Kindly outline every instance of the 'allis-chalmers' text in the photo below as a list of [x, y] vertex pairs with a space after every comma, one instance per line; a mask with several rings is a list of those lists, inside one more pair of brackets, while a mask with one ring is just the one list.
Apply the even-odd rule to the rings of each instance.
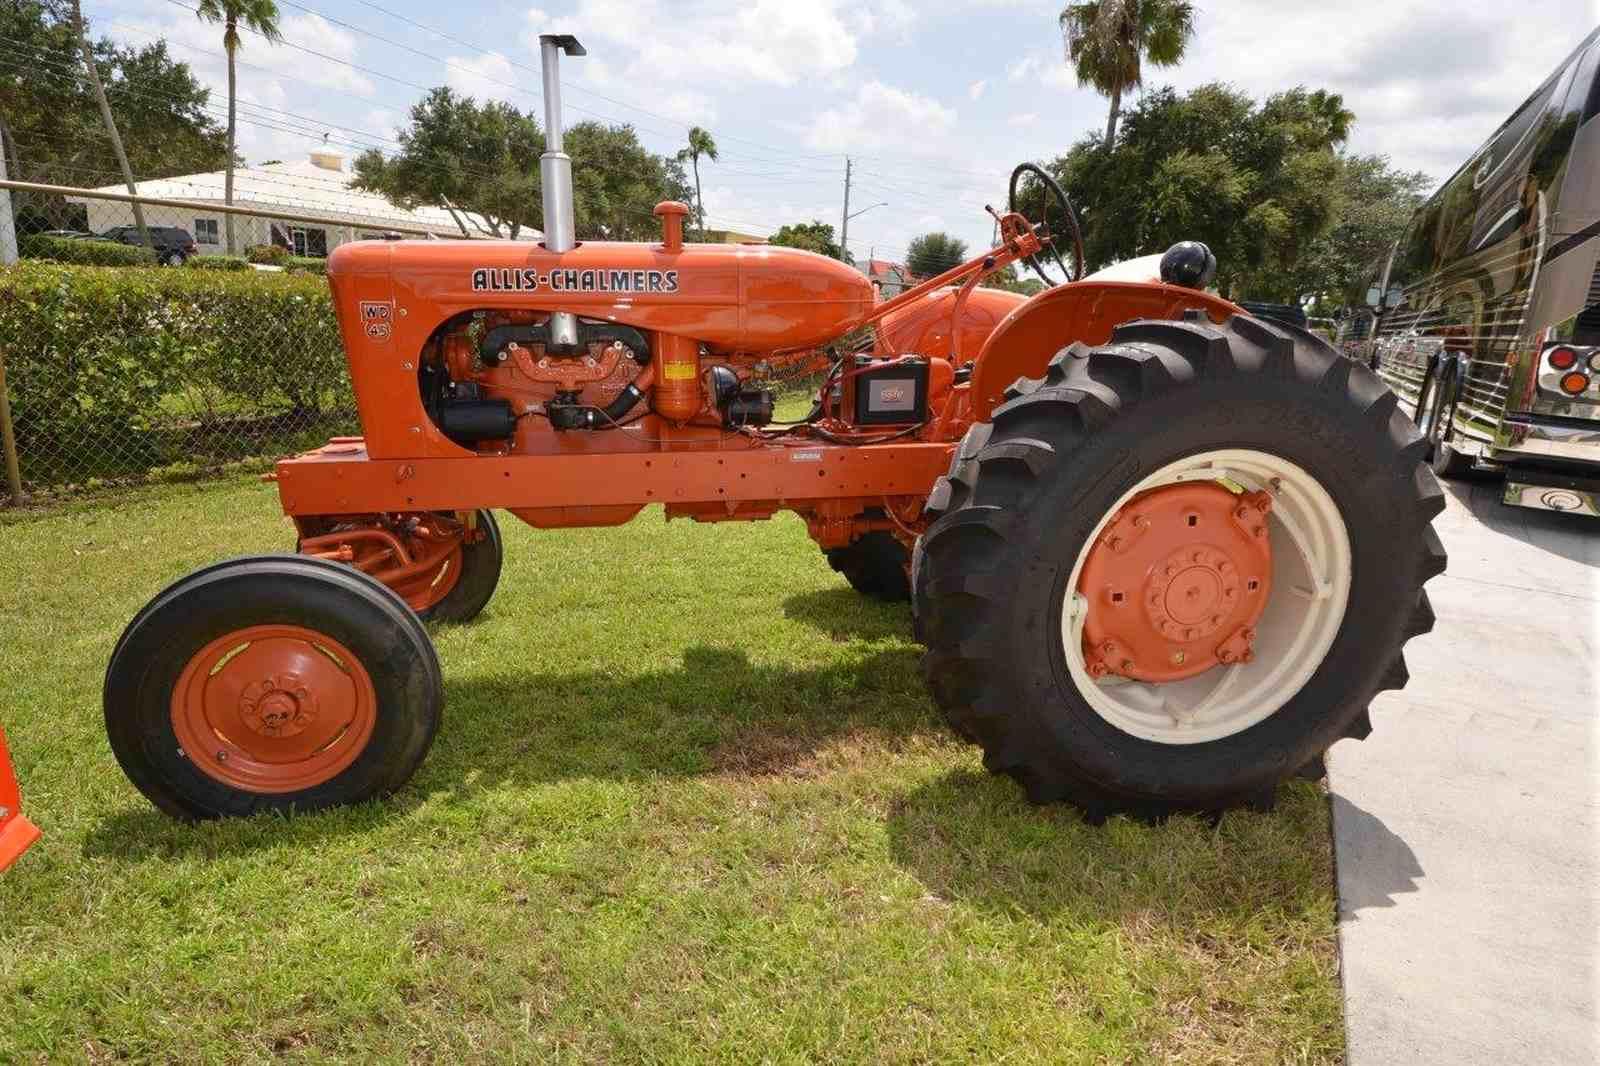
[[553, 292], [646, 293], [676, 293], [679, 288], [679, 276], [676, 270], [557, 269], [542, 273], [532, 268], [478, 268], [471, 272], [471, 289], [477, 292], [524, 292], [545, 289]]

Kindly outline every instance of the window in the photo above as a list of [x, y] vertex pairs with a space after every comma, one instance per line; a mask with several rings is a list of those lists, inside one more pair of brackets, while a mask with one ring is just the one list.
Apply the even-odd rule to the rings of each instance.
[[323, 258], [327, 256], [327, 239], [326, 230], [319, 228], [295, 228], [291, 231], [292, 247], [295, 256]]
[[195, 218], [194, 223], [196, 243], [214, 245], [219, 244], [219, 222], [214, 219]]

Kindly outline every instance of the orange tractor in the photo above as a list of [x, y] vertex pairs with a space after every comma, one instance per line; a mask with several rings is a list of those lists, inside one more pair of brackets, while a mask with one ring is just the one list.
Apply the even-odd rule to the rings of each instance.
[[[372, 241], [337, 248], [328, 269], [364, 431], [276, 465], [281, 505], [299, 529], [297, 553], [230, 560], [188, 575], [161, 593], [129, 624], [110, 661], [103, 704], [113, 749], [131, 779], [162, 810], [186, 818], [353, 803], [403, 785], [423, 758], [441, 721], [442, 674], [423, 621], [466, 622], [491, 599], [502, 565], [495, 507], [539, 528], [618, 525], [652, 504], [696, 521], [753, 520], [792, 510], [849, 583], [873, 597], [910, 599], [928, 686], [951, 726], [1037, 801], [1074, 801], [1092, 818], [1267, 804], [1281, 780], [1313, 768], [1335, 740], [1367, 735], [1370, 698], [1407, 680], [1401, 645], [1433, 624], [1423, 582], [1442, 571], [1445, 556], [1429, 524], [1444, 504], [1410, 421], [1380, 380], [1309, 333], [1260, 321], [1205, 290], [1216, 260], [1193, 242], [1088, 277], [1068, 197], [1039, 167], [1018, 167], [995, 248], [882, 304], [851, 266], [797, 249], [684, 243], [684, 204], [659, 203], [659, 243], [574, 240], [570, 161], [562, 152], [558, 55], [583, 53], [572, 37], [542, 38], [548, 150], [541, 161], [546, 229], [541, 243]], [[822, 348], [832, 364], [805, 418], [776, 421], [770, 368]], [[977, 284], [1019, 260], [1055, 285], [1028, 299]]]
[[20, 791], [10, 761], [4, 733], [0, 730], [0, 871], [7, 869], [40, 837], [39, 829], [21, 812]]

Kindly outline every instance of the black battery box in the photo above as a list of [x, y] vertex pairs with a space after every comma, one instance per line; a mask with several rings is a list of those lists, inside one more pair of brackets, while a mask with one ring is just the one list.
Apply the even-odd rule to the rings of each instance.
[[855, 373], [844, 381], [845, 408], [852, 412], [854, 425], [900, 425], [921, 423], [927, 421], [929, 365], [925, 359], [915, 358], [885, 361], [857, 355], [855, 362]]

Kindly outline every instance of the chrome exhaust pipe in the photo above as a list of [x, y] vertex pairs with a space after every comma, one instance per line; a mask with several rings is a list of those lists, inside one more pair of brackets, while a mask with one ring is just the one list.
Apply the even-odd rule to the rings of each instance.
[[[569, 250], [575, 245], [575, 231], [571, 158], [565, 153], [559, 70], [560, 55], [583, 56], [587, 52], [574, 35], [546, 34], [540, 36], [542, 86], [547, 147], [540, 160], [544, 224], [544, 244], [548, 251], [559, 253]], [[550, 346], [558, 350], [574, 350], [578, 343], [576, 314], [568, 312], [552, 312], [549, 323]]]

